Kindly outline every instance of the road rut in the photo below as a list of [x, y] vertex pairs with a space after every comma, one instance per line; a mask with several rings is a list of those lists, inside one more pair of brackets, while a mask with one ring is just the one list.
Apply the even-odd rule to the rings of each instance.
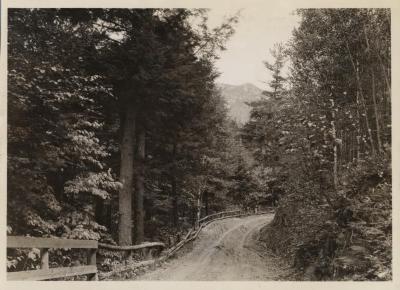
[[138, 280], [172, 280], [176, 281], [183, 280], [195, 281], [240, 280], [279, 280], [287, 274], [285, 269], [277, 258], [267, 254], [257, 241], [260, 229], [270, 222], [273, 218], [273, 214], [267, 214], [263, 215], [253, 216], [242, 218], [231, 218], [213, 222], [202, 230], [198, 237], [193, 243], [191, 251], [165, 263], [162, 267], [138, 277]]

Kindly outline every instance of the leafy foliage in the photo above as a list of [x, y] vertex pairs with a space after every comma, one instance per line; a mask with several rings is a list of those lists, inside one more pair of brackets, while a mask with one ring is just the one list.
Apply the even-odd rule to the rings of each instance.
[[291, 61], [290, 86], [291, 90], [287, 96], [278, 101], [268, 100], [254, 108], [254, 118], [246, 125], [244, 133], [250, 148], [259, 156], [275, 141], [277, 145], [272, 152], [278, 152], [279, 162], [275, 163], [268, 160], [264, 166], [275, 166], [276, 172], [271, 175], [280, 180], [284, 195], [279, 204], [274, 222], [264, 233], [266, 244], [292, 261], [297, 268], [304, 270], [299, 279], [324, 280], [334, 279], [357, 280], [391, 280], [391, 221], [390, 118], [390, 110], [387, 106], [390, 102], [390, 60], [390, 21], [388, 9], [305, 9], [298, 11], [301, 21], [299, 28], [295, 30], [287, 50]]
[[64, 224], [59, 220], [60, 214], [71, 210], [77, 214], [82, 211], [93, 215], [90, 206], [93, 195], [108, 199], [110, 192], [118, 188], [118, 184], [111, 172], [105, 165], [105, 158], [109, 155], [105, 143], [99, 139], [99, 133], [102, 128], [103, 121], [102, 112], [94, 101], [112, 97], [109, 90], [100, 76], [92, 74], [82, 69], [82, 51], [90, 47], [90, 41], [82, 27], [76, 27], [69, 20], [58, 17], [55, 10], [17, 10], [10, 10], [9, 26], [10, 30], [9, 71], [9, 122], [8, 139], [9, 143], [8, 166], [8, 220], [13, 234], [48, 235], [59, 235], [60, 225], [64, 225], [69, 229], [64, 233], [70, 233], [77, 224]]
[[[199, 199], [206, 195], [206, 201], [200, 203], [200, 213], [222, 209], [231, 202], [222, 192], [226, 192], [228, 175], [223, 169], [228, 157], [220, 153], [229, 151], [224, 140], [228, 135], [226, 109], [214, 83], [217, 76], [213, 63], [226, 41], [234, 32], [237, 15], [211, 30], [207, 25], [207, 10], [201, 9], [11, 9], [9, 14], [8, 135], [8, 234], [100, 240], [110, 243], [131, 241], [132, 221], [136, 239], [139, 234], [145, 239], [161, 240], [171, 243], [170, 238], [178, 239], [179, 233], [195, 222]], [[36, 268], [37, 262], [31, 252], [14, 254], [28, 262], [16, 266], [16, 260], [10, 257], [9, 269]], [[121, 206], [129, 204], [120, 193], [124, 191], [133, 199], [134, 209], [122, 218]], [[139, 158], [139, 132], [144, 133], [144, 157]], [[129, 228], [120, 236], [122, 221]], [[122, 165], [128, 155], [132, 157], [127, 167]], [[63, 264], [63, 253], [59, 253], [58, 263]], [[130, 184], [124, 179], [126, 175], [130, 177]], [[124, 144], [127, 134], [132, 137]], [[144, 197], [142, 201], [137, 200], [141, 193]], [[140, 224], [144, 224], [144, 229], [139, 229]]]

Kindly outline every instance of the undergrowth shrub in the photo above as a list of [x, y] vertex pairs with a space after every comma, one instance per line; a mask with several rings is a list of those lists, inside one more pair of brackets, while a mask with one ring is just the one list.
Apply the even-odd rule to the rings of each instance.
[[314, 198], [310, 192], [312, 188], [307, 186], [287, 195], [281, 200], [272, 223], [262, 230], [261, 238], [269, 248], [289, 261], [299, 272], [298, 279], [313, 280], [392, 280], [392, 230], [391, 207], [392, 196], [391, 192], [391, 170], [389, 158], [374, 159], [367, 158], [356, 164], [348, 164], [342, 172], [340, 189], [336, 192], [329, 192], [330, 202], [323, 198]]

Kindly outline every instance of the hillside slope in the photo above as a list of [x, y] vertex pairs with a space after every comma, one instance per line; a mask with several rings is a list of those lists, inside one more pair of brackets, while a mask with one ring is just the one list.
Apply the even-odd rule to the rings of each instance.
[[224, 98], [226, 100], [229, 111], [229, 116], [238, 123], [242, 124], [246, 123], [249, 119], [250, 113], [251, 108], [245, 102], [250, 102], [258, 100], [262, 97], [262, 90], [256, 86], [250, 83], [246, 83], [241, 85], [218, 84], [221, 94]]

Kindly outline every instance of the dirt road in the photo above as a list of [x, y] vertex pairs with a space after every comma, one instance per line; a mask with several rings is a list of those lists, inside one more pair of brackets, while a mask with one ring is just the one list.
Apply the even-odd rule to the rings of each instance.
[[274, 218], [272, 214], [261, 215], [242, 218], [232, 218], [213, 222], [202, 230], [200, 234], [193, 244], [192, 249], [188, 249], [186, 253], [181, 256], [166, 262], [162, 267], [157, 269], [138, 278], [138, 280], [253, 280], [279, 280], [288, 274], [278, 259], [270, 255], [259, 245], [257, 237], [260, 229]]

